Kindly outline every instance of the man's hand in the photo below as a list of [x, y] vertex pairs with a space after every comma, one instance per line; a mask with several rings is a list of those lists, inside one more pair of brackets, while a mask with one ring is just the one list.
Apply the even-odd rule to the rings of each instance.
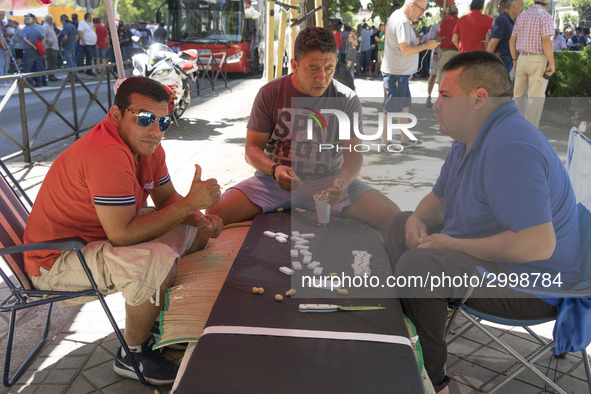
[[545, 72], [546, 75], [551, 76], [555, 71], [555, 66], [552, 62], [552, 64], [548, 64], [548, 65]]
[[427, 43], [423, 44], [429, 50], [433, 50], [439, 46], [440, 44], [440, 42], [435, 40], [429, 40]]
[[220, 234], [223, 228], [223, 223], [222, 219], [215, 215], [204, 215], [198, 220], [198, 225], [199, 231], [203, 231], [206, 236], [210, 238], [217, 238]]
[[274, 176], [278, 183], [281, 188], [288, 191], [295, 190], [301, 183], [300, 179], [290, 167], [284, 165], [280, 165], [275, 168]]
[[419, 239], [423, 238], [428, 236], [426, 224], [419, 219], [414, 213], [408, 217], [405, 227], [406, 238], [406, 245], [410, 248], [414, 248], [418, 247], [419, 243]]
[[450, 242], [454, 240], [454, 238], [448, 235], [440, 233], [436, 233], [431, 235], [421, 236], [417, 241], [417, 248], [426, 248], [444, 250], [452, 250], [450, 247]]
[[192, 204], [194, 211], [208, 208], [219, 202], [221, 193], [220, 187], [216, 179], [211, 178], [205, 181], [200, 180], [202, 171], [199, 165], [195, 164], [195, 173], [190, 190], [186, 197]]
[[336, 203], [344, 199], [347, 192], [347, 188], [344, 179], [340, 178], [336, 178], [333, 182], [333, 187], [327, 190], [329, 197], [328, 201], [331, 205]]

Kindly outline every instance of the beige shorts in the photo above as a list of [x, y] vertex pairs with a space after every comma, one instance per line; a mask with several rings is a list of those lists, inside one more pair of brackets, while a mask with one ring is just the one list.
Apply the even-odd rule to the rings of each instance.
[[382, 62], [384, 57], [384, 50], [378, 50], [378, 56], [377, 60], [378, 62]]
[[[142, 304], [153, 297], [158, 303], [160, 287], [169, 273], [172, 267], [184, 253], [188, 251], [192, 244], [197, 233], [197, 228], [186, 225], [180, 225], [164, 235], [152, 241], [130, 246], [116, 247], [107, 241], [97, 241], [87, 244], [81, 251], [100, 291], [105, 295], [121, 292], [128, 305], [135, 306]], [[44, 290], [69, 291], [77, 291], [92, 288], [75, 252], [62, 252], [55, 261], [50, 270], [40, 268], [41, 276], [30, 278], [36, 288]], [[62, 302], [62, 306], [87, 302], [97, 299], [93, 297]]]

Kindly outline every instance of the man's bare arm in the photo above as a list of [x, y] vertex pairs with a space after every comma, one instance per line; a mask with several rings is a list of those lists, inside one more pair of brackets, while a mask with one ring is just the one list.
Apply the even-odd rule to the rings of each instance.
[[[247, 134], [245, 146], [245, 155], [247, 163], [254, 167], [255, 169], [264, 174], [271, 176], [273, 167], [276, 163], [267, 156], [264, 151], [266, 145], [270, 134], [258, 132], [253, 130], [247, 130]], [[296, 187], [301, 183], [294, 171], [293, 173], [290, 167], [280, 165], [275, 168], [274, 174], [281, 188], [285, 190], [291, 190]]]
[[517, 231], [508, 230], [490, 237], [471, 239], [461, 239], [442, 234], [435, 234], [419, 239], [419, 248], [429, 248], [451, 250], [466, 254], [484, 260], [493, 262], [522, 263], [540, 260], [545, 260], [551, 257], [556, 245], [556, 239], [552, 223], [548, 222], [540, 225]]
[[457, 49], [459, 49], [459, 34], [453, 34], [452, 38], [452, 42]]
[[182, 223], [191, 215], [199, 210], [208, 208], [216, 203], [219, 199], [219, 186], [214, 178], [201, 182], [201, 170], [197, 165], [195, 175], [188, 195], [163, 206], [162, 200], [166, 194], [169, 194], [167, 201], [173, 194], [161, 191], [160, 196], [157, 191], [155, 204], [160, 209], [148, 215], [136, 216], [135, 206], [109, 206], [95, 205], [96, 212], [109, 241], [116, 246], [132, 245], [151, 240], [165, 234], [177, 225]]
[[408, 43], [404, 42], [400, 42], [400, 49], [403, 55], [410, 55], [419, 53], [425, 50], [432, 50], [438, 47], [440, 43], [435, 40], [430, 40], [424, 44], [412, 45]]
[[500, 41], [500, 39], [496, 38], [491, 38], [486, 49], [488, 52], [495, 53], [495, 51]]

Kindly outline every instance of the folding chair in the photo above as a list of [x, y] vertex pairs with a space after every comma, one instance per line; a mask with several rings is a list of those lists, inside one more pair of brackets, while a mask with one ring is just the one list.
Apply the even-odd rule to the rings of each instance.
[[[6, 273], [0, 265], [0, 276], [10, 290], [10, 294], [0, 304], [0, 312], [11, 312], [8, 332], [7, 345], [3, 377], [3, 383], [6, 387], [10, 387], [17, 381], [46, 341], [50, 328], [53, 305], [57, 302], [82, 297], [96, 297], [101, 304], [107, 316], [124, 351], [129, 354], [129, 349], [119, 328], [103, 296], [98, 289], [95, 281], [80, 250], [86, 243], [81, 237], [70, 238], [27, 244], [23, 244], [23, 235], [29, 213], [6, 179], [8, 177], [23, 197], [30, 201], [6, 167], [0, 160], [0, 235], [0, 254], [6, 262], [12, 274]], [[75, 251], [83, 268], [89, 279], [89, 289], [82, 291], [45, 291], [35, 289], [32, 284], [24, 269], [23, 251], [42, 250]], [[42, 338], [15, 373], [10, 377], [10, 362], [15, 329], [16, 314], [19, 310], [36, 307], [44, 304], [49, 304], [45, 328]], [[144, 385], [148, 385], [133, 357], [129, 357], [139, 379]]]
[[[530, 327], [536, 325], [557, 320], [557, 315], [544, 318], [523, 320], [506, 318], [480, 312], [464, 304], [470, 295], [471, 290], [461, 301], [452, 303], [451, 307], [453, 312], [447, 327], [446, 338], [451, 328], [455, 319], [459, 315], [465, 318], [469, 323], [447, 340], [448, 345], [459, 338], [469, 330], [476, 327], [511, 355], [521, 364], [488, 392], [494, 392], [498, 390], [523, 371], [528, 369], [559, 393], [567, 393], [553, 381], [532, 364], [556, 345], [555, 340], [546, 340], [533, 331]], [[567, 169], [577, 197], [577, 205], [582, 243], [584, 264], [583, 281], [574, 289], [568, 292], [519, 290], [543, 297], [578, 298], [586, 298], [591, 297], [591, 282], [590, 278], [591, 264], [591, 191], [591, 142], [573, 127], [569, 139]], [[540, 344], [539, 348], [526, 359], [497, 336], [487, 327], [480, 322], [487, 321], [505, 326], [520, 327], [524, 329], [536, 339]], [[591, 393], [591, 369], [586, 347], [591, 339], [591, 327], [585, 327], [586, 332], [580, 334], [585, 344], [578, 347], [581, 352], [589, 389]], [[568, 309], [569, 319], [582, 318], [574, 315], [579, 311], [574, 309]], [[581, 317], [590, 322], [591, 316]]]

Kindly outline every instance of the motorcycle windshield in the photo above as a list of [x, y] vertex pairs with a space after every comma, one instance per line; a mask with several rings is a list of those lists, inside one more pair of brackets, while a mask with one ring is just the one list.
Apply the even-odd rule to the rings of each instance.
[[156, 63], [164, 58], [168, 57], [175, 54], [170, 48], [163, 44], [157, 43], [150, 46], [148, 51], [148, 55], [150, 62]]

